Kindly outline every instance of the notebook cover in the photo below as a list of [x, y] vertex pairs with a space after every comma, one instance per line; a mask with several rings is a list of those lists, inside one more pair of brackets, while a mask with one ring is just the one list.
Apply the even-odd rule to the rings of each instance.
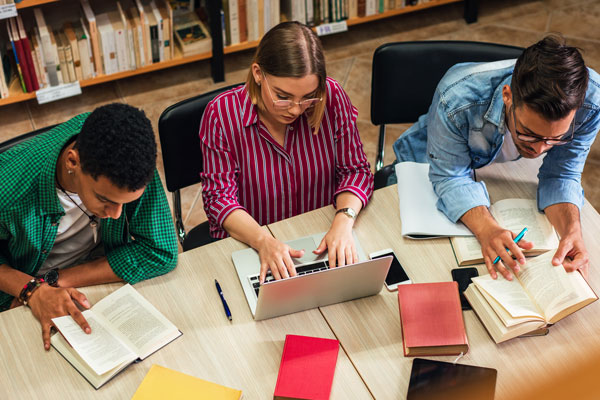
[[[421, 347], [468, 345], [464, 324], [458, 290], [457, 281], [429, 283], [403, 285], [398, 286], [398, 296], [405, 355], [407, 355], [406, 349]], [[431, 355], [440, 354], [434, 351]]]
[[207, 381], [167, 368], [157, 365], [153, 365], [140, 385], [131, 400], [157, 400], [168, 399], [172, 400], [182, 399], [212, 400], [214, 399], [231, 400], [239, 400], [241, 397], [241, 391]]
[[324, 400], [329, 399], [339, 350], [339, 340], [293, 335], [286, 335], [284, 347], [274, 394], [274, 398]]

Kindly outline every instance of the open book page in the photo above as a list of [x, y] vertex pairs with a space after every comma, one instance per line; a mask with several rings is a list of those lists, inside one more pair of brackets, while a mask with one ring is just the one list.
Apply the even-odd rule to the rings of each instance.
[[526, 292], [517, 279], [510, 281], [506, 280], [502, 275], [498, 274], [498, 278], [494, 280], [490, 275], [485, 275], [472, 278], [472, 280], [479, 289], [495, 299], [513, 318], [524, 317], [535, 317], [544, 319], [543, 315]]
[[91, 334], [86, 334], [70, 315], [52, 319], [54, 324], [67, 341], [96, 374], [101, 375], [122, 364], [136, 359], [137, 355], [131, 350], [127, 346], [123, 341], [112, 335], [110, 331], [105, 328], [92, 310], [87, 310], [82, 313], [91, 327]]
[[175, 326], [166, 318], [149, 302], [130, 285], [124, 286], [98, 302], [94, 307], [94, 312], [109, 321], [113, 328], [121, 337], [136, 353], [142, 359], [181, 334]]
[[[461, 223], [452, 223], [436, 206], [438, 198], [429, 179], [429, 163], [402, 162], [395, 165], [395, 169], [398, 180], [398, 189], [402, 235], [414, 238], [431, 238], [443, 236], [473, 236], [472, 232]], [[414, 237], [416, 236], [428, 236], [426, 237]]]
[[79, 355], [71, 347], [60, 333], [57, 333], [52, 336], [51, 341], [53, 347], [66, 358], [68, 362], [77, 370], [97, 389], [122, 369], [129, 365], [130, 361], [123, 363], [101, 375], [97, 375]]
[[558, 248], [559, 243], [558, 236], [546, 216], [538, 211], [536, 201], [531, 199], [505, 199], [494, 203], [490, 208], [490, 211], [500, 225], [504, 228], [517, 234], [525, 227], [529, 228], [524, 238], [528, 241], [533, 242], [535, 250], [546, 250]]
[[[551, 251], [544, 254], [528, 260], [527, 264], [523, 267], [517, 277], [533, 299], [544, 312], [546, 319], [550, 322], [557, 313], [574, 305], [588, 298], [590, 294], [595, 298], [595, 296], [585, 281], [578, 272], [567, 273], [562, 265], [557, 266], [553, 266], [551, 262], [554, 255]], [[587, 286], [588, 290], [578, 291], [574, 283], [579, 287]]]
[[495, 299], [485, 291], [481, 289], [480, 293], [484, 297], [485, 301], [489, 304], [505, 326], [510, 328], [510, 327], [521, 324], [525, 321], [537, 320], [541, 322], [546, 322], [541, 314], [537, 315], [530, 315], [514, 317]]

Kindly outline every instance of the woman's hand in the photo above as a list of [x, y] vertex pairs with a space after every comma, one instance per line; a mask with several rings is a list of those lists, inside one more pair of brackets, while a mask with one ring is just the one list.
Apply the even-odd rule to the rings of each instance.
[[327, 248], [328, 252], [329, 267], [332, 268], [358, 262], [358, 257], [352, 233], [352, 229], [354, 221], [352, 218], [340, 213], [335, 216], [331, 227], [322, 240], [314, 253], [321, 255]]
[[260, 241], [257, 247], [261, 264], [260, 271], [260, 284], [264, 283], [268, 269], [271, 270], [273, 277], [277, 280], [283, 278], [287, 278], [291, 276], [296, 276], [296, 273], [292, 258], [298, 258], [304, 256], [304, 250], [296, 250], [269, 235], [265, 235]]

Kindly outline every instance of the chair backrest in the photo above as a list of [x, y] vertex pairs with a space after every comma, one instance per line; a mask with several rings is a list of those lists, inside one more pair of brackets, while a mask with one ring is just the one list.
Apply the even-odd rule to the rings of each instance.
[[164, 110], [159, 119], [158, 127], [167, 189], [172, 192], [196, 183], [200, 182], [199, 174], [202, 170], [202, 156], [200, 147], [199, 130], [201, 119], [208, 103], [218, 95], [241, 84], [235, 84], [193, 97], [182, 101], [170, 106]]
[[14, 146], [23, 142], [29, 139], [47, 131], [53, 128], [58, 125], [50, 126], [26, 133], [8, 140], [4, 142], [0, 143], [0, 154], [8, 150]]
[[519, 47], [480, 42], [460, 41], [421, 41], [419, 42], [401, 42], [385, 44], [376, 49], [373, 58], [371, 104], [371, 120], [374, 125], [415, 122], [419, 117], [427, 112], [431, 103], [435, 89], [443, 76], [450, 67], [460, 62], [488, 62], [509, 59], [518, 58], [524, 49]]

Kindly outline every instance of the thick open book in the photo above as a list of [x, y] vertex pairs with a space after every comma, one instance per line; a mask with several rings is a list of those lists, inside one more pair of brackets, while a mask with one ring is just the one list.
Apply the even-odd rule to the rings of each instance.
[[508, 281], [499, 274], [496, 280], [487, 275], [474, 278], [464, 294], [474, 310], [496, 343], [499, 343], [554, 323], [597, 300], [597, 296], [579, 272], [567, 273], [562, 265], [554, 267], [551, 263], [554, 253], [548, 252], [539, 256], [529, 259], [512, 281]]
[[92, 334], [86, 334], [70, 315], [52, 319], [59, 332], [51, 337], [52, 346], [97, 389], [133, 362], [144, 359], [182, 334], [177, 328], [129, 284], [127, 284], [104, 298], [83, 314], [92, 329]]
[[431, 239], [441, 237], [464, 236], [473, 236], [472, 232], [461, 222], [453, 223], [437, 207], [438, 198], [429, 179], [429, 163], [402, 162], [395, 165], [395, 169], [398, 182], [397, 187], [398, 189], [402, 236], [414, 239]]
[[[558, 236], [556, 232], [545, 215], [538, 211], [536, 201], [529, 199], [505, 199], [497, 202], [490, 206], [489, 210], [492, 215], [501, 226], [517, 234], [524, 228], [529, 228], [526, 233], [524, 239], [534, 243], [534, 248], [530, 250], [523, 250], [524, 255], [529, 256], [535, 256], [557, 248], [559, 244]], [[469, 237], [452, 237], [451, 242], [459, 265], [462, 266], [484, 263], [480, 245], [476, 237], [473, 236]]]

